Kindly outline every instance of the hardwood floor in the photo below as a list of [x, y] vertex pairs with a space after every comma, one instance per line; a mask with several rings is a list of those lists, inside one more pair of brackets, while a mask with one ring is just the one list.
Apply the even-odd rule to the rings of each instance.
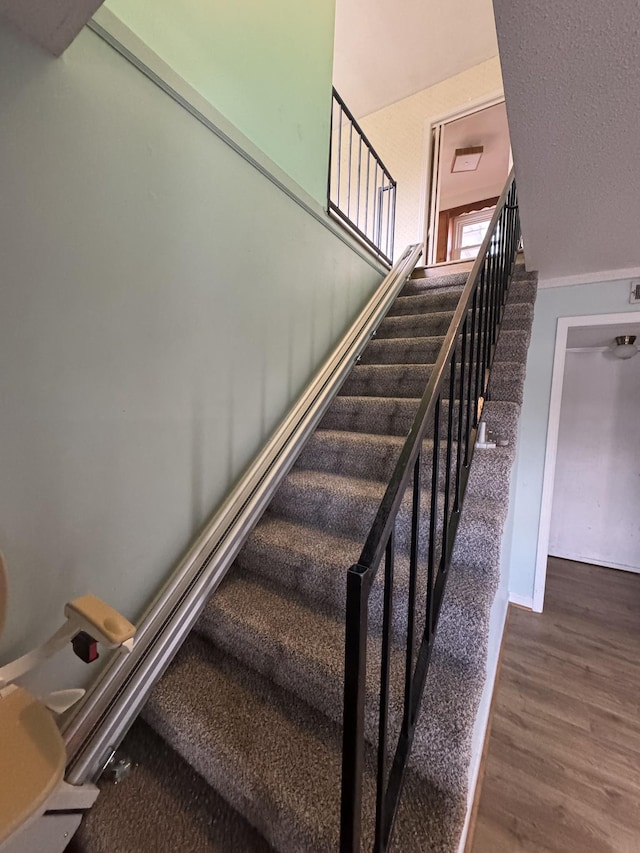
[[472, 853], [640, 853], [640, 575], [549, 558], [545, 612], [539, 615], [512, 606], [504, 647]]

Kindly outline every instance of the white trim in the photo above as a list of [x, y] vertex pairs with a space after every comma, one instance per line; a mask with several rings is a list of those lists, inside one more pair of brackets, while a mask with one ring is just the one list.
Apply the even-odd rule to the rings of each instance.
[[561, 406], [568, 333], [569, 327], [608, 325], [633, 322], [633, 312], [565, 317], [558, 318], [553, 368], [542, 490], [540, 519], [537, 544], [533, 602], [533, 610], [538, 613], [543, 611], [550, 532], [554, 484]]
[[509, 603], [528, 609], [533, 610], [533, 600], [532, 596], [526, 596], [513, 592], [509, 592]]
[[192, 86], [177, 73], [108, 8], [101, 6], [87, 24], [88, 28], [101, 38], [197, 120], [239, 155], [327, 229], [331, 231], [374, 269], [384, 275], [389, 269], [362, 247], [362, 243], [350, 235], [347, 230], [329, 216], [325, 208], [247, 137]]
[[[458, 848], [458, 853], [464, 853], [467, 841], [471, 818], [483, 757], [493, 701], [493, 695], [495, 691], [499, 664], [501, 660], [501, 653], [496, 656], [491, 672], [487, 671], [485, 683], [485, 691], [489, 686], [491, 698], [487, 705], [481, 724], [483, 735], [481, 741], [482, 747], [477, 752], [469, 771], [466, 816]], [[504, 611], [501, 625], [499, 647], [501, 651], [504, 638], [509, 603], [505, 601]], [[482, 702], [480, 708], [482, 709]]]
[[419, 227], [418, 234], [422, 234], [425, 262], [428, 266], [435, 262], [435, 253], [433, 259], [429, 259], [428, 254], [429, 247], [428, 238], [428, 233], [431, 220], [431, 186], [432, 182], [431, 163], [431, 152], [432, 134], [435, 127], [467, 116], [496, 105], [505, 101], [504, 89], [499, 89], [487, 96], [483, 96], [464, 105], [442, 114], [431, 117], [425, 121], [423, 133], [423, 161], [421, 173], [421, 198], [419, 214]]
[[613, 270], [606, 270], [590, 273], [585, 273], [574, 275], [552, 278], [546, 278], [540, 277], [538, 283], [538, 288], [550, 288], [598, 283], [626, 280], [640, 277], [640, 267], [632, 267]]

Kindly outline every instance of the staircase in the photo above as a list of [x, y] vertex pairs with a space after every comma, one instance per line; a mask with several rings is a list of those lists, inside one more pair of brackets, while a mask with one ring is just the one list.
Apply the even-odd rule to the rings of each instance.
[[[322, 853], [339, 849], [340, 794], [344, 673], [345, 570], [356, 561], [416, 411], [460, 295], [465, 276], [409, 280], [285, 480], [221, 586], [208, 602], [198, 624], [157, 686], [123, 746], [137, 766], [121, 784], [103, 783], [101, 795], [73, 841], [72, 849], [93, 853], [154, 853], [162, 851]], [[509, 445], [475, 452], [401, 805], [396, 820], [393, 849], [407, 853], [455, 853], [465, 818], [472, 730], [484, 682], [490, 612], [500, 576], [500, 555], [537, 279], [517, 266], [508, 298], [483, 415], [490, 431]], [[402, 704], [404, 654], [400, 629], [406, 617], [407, 562], [401, 511], [396, 530], [401, 549], [397, 559], [393, 635], [399, 642], [391, 648], [390, 726], [397, 733]], [[371, 849], [375, 790], [375, 747], [378, 723], [375, 702], [367, 702], [363, 827], [364, 849]], [[369, 658], [380, 659], [381, 592], [376, 580], [371, 596]], [[429, 444], [426, 440], [422, 465], [430, 469]], [[366, 691], [377, 696], [376, 681]]]

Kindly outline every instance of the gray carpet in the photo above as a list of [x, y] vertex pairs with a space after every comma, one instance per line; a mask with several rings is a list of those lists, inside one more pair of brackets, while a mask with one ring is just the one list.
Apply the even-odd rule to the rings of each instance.
[[[157, 687], [125, 745], [139, 765], [120, 786], [107, 785], [74, 841], [75, 849], [87, 853], [146, 853], [178, 850], [319, 853], [338, 850], [345, 581], [347, 568], [357, 558], [431, 372], [465, 280], [460, 275], [409, 281], [246, 543], [229, 575], [206, 607], [196, 627]], [[505, 521], [537, 278], [516, 267], [484, 413], [490, 431], [509, 442], [506, 447], [476, 451], [394, 840], [394, 849], [406, 853], [455, 853], [464, 821], [472, 730], [484, 682], [489, 617], [499, 578], [501, 535]], [[400, 728], [408, 575], [409, 508], [406, 500], [398, 519], [390, 707], [391, 744]], [[376, 681], [380, 658], [381, 578], [372, 589], [366, 722], [366, 767], [363, 832], [366, 845], [372, 842], [377, 722]], [[426, 534], [433, 439], [428, 436], [423, 449], [423, 556]], [[419, 592], [423, 592], [425, 571], [420, 571]], [[418, 624], [424, 619], [424, 607], [418, 606]]]

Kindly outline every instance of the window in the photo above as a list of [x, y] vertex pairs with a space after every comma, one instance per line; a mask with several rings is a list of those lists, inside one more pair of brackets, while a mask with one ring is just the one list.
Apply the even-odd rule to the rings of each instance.
[[485, 236], [495, 208], [494, 207], [463, 214], [455, 218], [452, 224], [452, 243], [450, 256], [452, 260], [475, 259]]

